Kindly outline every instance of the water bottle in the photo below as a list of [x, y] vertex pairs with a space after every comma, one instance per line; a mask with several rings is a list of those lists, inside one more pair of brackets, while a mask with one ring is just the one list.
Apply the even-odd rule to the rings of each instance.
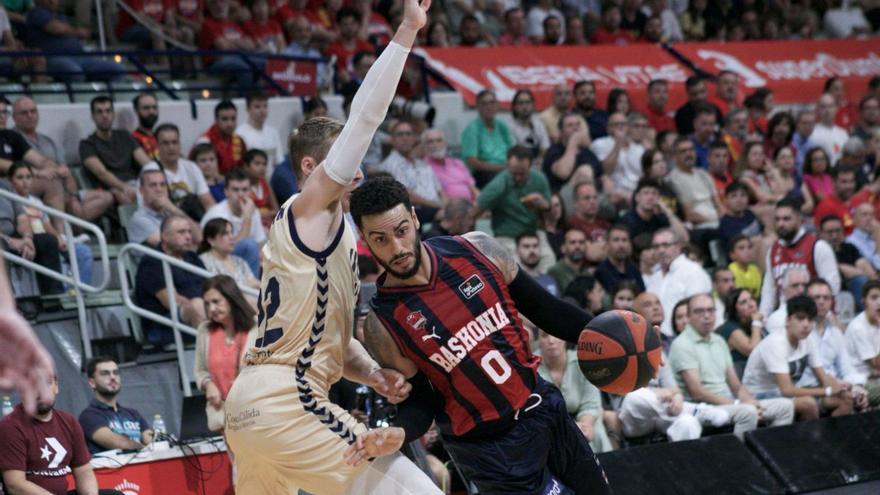
[[155, 414], [154, 419], [152, 424], [152, 428], [154, 433], [154, 442], [159, 440], [166, 435], [167, 432], [165, 423], [160, 414]]
[[2, 406], [0, 406], [0, 409], [2, 409], [2, 416], [5, 417], [13, 412], [13, 405], [10, 396], [3, 396], [2, 402]]

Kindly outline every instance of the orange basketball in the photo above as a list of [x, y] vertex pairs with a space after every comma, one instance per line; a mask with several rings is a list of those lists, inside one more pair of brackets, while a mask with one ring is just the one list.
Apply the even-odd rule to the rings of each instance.
[[645, 386], [653, 377], [661, 362], [661, 345], [659, 337], [644, 317], [634, 312], [623, 310], [615, 310], [601, 313], [590, 321], [580, 335], [577, 350], [577, 354], [581, 371], [587, 379], [601, 390], [615, 394], [622, 395]]

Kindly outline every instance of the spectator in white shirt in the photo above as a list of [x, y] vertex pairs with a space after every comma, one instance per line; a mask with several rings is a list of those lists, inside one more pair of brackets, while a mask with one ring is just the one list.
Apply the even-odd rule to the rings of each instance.
[[848, 326], [845, 335], [847, 350], [853, 358], [857, 372], [869, 377], [865, 383], [870, 405], [874, 407], [880, 405], [880, 281], [872, 280], [864, 285], [862, 295], [862, 300], [865, 310], [854, 318]]
[[215, 204], [203, 173], [196, 163], [181, 157], [181, 151], [178, 127], [174, 124], [166, 123], [157, 127], [155, 131], [158, 147], [157, 155], [154, 160], [144, 166], [144, 170], [151, 169], [161, 169], [165, 174], [169, 194], [172, 202], [190, 217], [197, 221], [201, 219], [205, 212]]
[[236, 132], [244, 141], [248, 149], [261, 149], [268, 155], [268, 164], [265, 179], [269, 180], [272, 176], [275, 166], [281, 164], [285, 158], [285, 148], [279, 136], [278, 129], [266, 123], [268, 115], [268, 98], [263, 95], [251, 95], [246, 97], [246, 108], [248, 116], [246, 122], [238, 126]]
[[250, 180], [240, 168], [235, 168], [226, 173], [224, 191], [226, 199], [210, 208], [205, 214], [200, 224], [203, 228], [212, 218], [223, 218], [231, 223], [235, 240], [235, 247], [232, 253], [245, 259], [252, 271], [255, 277], [259, 277], [260, 246], [266, 239], [266, 234], [261, 223], [259, 212], [251, 196], [251, 185]]
[[836, 101], [832, 95], [825, 93], [819, 99], [817, 103], [817, 114], [818, 120], [809, 139], [812, 143], [823, 148], [831, 159], [831, 167], [836, 166], [837, 162], [841, 156], [843, 147], [849, 136], [846, 130], [834, 124], [834, 119], [838, 109]]
[[880, 223], [875, 216], [874, 205], [869, 202], [865, 202], [856, 207], [853, 213], [853, 222], [855, 227], [852, 233], [846, 240], [857, 248], [861, 256], [871, 263], [874, 269], [880, 269], [880, 255], [877, 248], [880, 246]]
[[630, 205], [632, 194], [642, 174], [641, 165], [641, 157], [645, 150], [643, 146], [634, 142], [630, 136], [630, 126], [626, 115], [622, 113], [615, 113], [608, 117], [607, 130], [608, 135], [594, 140], [590, 147], [593, 152], [602, 163], [604, 173], [610, 176], [615, 186], [612, 191], [606, 191], [613, 203], [621, 205]]
[[823, 26], [825, 31], [831, 36], [837, 38], [846, 38], [851, 36], [869, 34], [871, 33], [871, 26], [868, 22], [863, 12], [862, 8], [857, 0], [852, 0], [848, 2], [833, 2], [838, 8], [828, 9], [825, 13], [823, 20]]
[[667, 6], [667, 0], [648, 0], [642, 8], [642, 12], [649, 17], [655, 15], [660, 17], [662, 23], [663, 41], [668, 42], [682, 41], [684, 38], [677, 15]]
[[520, 89], [515, 92], [512, 101], [511, 114], [512, 118], [510, 128], [516, 143], [532, 150], [534, 155], [533, 164], [541, 165], [545, 153], [551, 144], [546, 129], [534, 111], [534, 97], [531, 91], [527, 89]]
[[788, 268], [783, 276], [782, 295], [779, 306], [776, 310], [767, 317], [766, 322], [766, 329], [768, 333], [774, 333], [781, 332], [785, 329], [786, 321], [788, 314], [785, 302], [799, 295], [804, 295], [807, 287], [810, 281], [810, 274], [803, 266], [793, 266]]
[[[526, 20], [526, 35], [536, 44], [540, 44], [544, 38], [544, 31], [543, 24], [546, 18], [550, 16], [556, 16], [560, 21], [560, 23], [564, 23], [565, 18], [561, 11], [555, 8], [553, 0], [539, 0], [528, 12]], [[565, 34], [563, 30], [562, 37], [564, 38]]]
[[681, 300], [697, 294], [706, 294], [712, 292], [712, 284], [709, 276], [701, 266], [682, 253], [682, 243], [672, 229], [664, 228], [655, 232], [653, 236], [653, 246], [659, 262], [659, 269], [645, 279], [645, 284], [648, 291], [659, 295], [666, 317], [661, 328], [662, 333], [669, 338], [675, 337], [671, 323], [674, 306]]
[[[812, 340], [808, 338], [812, 330], [817, 313], [816, 304], [809, 297], [801, 295], [786, 301], [788, 315], [784, 332], [777, 332], [762, 340], [750, 355], [744, 374], [743, 384], [758, 400], [782, 397], [793, 398], [796, 415], [802, 420], [819, 419], [820, 410], [829, 411], [833, 417], [850, 414], [852, 409], [851, 384], [837, 380], [824, 371], [819, 353]], [[796, 385], [808, 367], [820, 384], [815, 387], [800, 387]]]

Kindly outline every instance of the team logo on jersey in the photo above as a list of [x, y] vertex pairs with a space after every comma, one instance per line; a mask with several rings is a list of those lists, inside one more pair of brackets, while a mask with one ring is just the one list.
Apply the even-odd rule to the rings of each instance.
[[458, 286], [459, 290], [466, 299], [470, 299], [478, 293], [483, 289], [485, 285], [481, 279], [478, 275], [474, 274]]
[[419, 331], [424, 331], [426, 327], [427, 323], [427, 319], [420, 310], [409, 313], [406, 319], [406, 323], [414, 330]]

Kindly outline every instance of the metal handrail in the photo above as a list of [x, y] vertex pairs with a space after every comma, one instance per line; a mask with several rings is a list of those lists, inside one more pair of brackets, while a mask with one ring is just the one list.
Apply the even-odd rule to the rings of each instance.
[[[86, 221], [10, 191], [0, 189], [0, 196], [14, 202], [22, 203], [27, 206], [41, 211], [49, 216], [60, 218], [64, 224], [64, 234], [67, 240], [67, 249], [73, 277], [71, 277], [28, 260], [7, 250], [2, 250], [1, 255], [9, 261], [23, 266], [43, 275], [74, 286], [76, 289], [75, 293], [81, 337], [85, 356], [88, 360], [92, 357], [91, 340], [89, 335], [83, 295], [83, 291], [95, 293], [103, 291], [108, 285], [110, 278], [110, 265], [106, 239], [103, 232], [95, 225]], [[100, 284], [94, 285], [86, 284], [80, 280], [79, 266], [75, 251], [75, 243], [71, 224], [75, 225], [94, 234], [97, 240], [100, 253], [103, 280]]]
[[[192, 395], [189, 376], [189, 372], [184, 365], [184, 352], [181, 331], [196, 337], [197, 329], [179, 321], [176, 299], [176, 291], [171, 270], [171, 265], [207, 279], [215, 276], [215, 274], [162, 252], [141, 244], [127, 243], [118, 253], [117, 263], [124, 304], [129, 310], [142, 317], [172, 328], [181, 377], [184, 389], [184, 393], [187, 397]], [[135, 304], [131, 297], [125, 259], [133, 251], [161, 260], [166, 289], [168, 293], [170, 318], [147, 310]], [[238, 286], [243, 293], [258, 297], [259, 293], [255, 288]]]

